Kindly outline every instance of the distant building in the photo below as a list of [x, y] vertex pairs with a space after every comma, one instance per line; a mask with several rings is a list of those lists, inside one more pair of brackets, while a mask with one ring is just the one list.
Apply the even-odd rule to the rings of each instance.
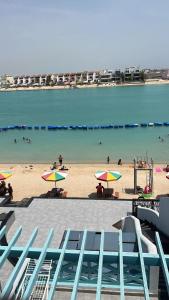
[[167, 69], [146, 69], [145, 71], [144, 69], [145, 79], [148, 80], [158, 80], [162, 79], [164, 80], [169, 79], [169, 70]]
[[113, 72], [110, 70], [104, 70], [100, 72], [100, 83], [106, 83], [114, 81], [113, 80]]
[[[114, 70], [116, 71], [108, 70], [92, 71], [72, 72], [60, 73], [46, 74], [24, 75], [15, 76], [7, 75], [1, 76], [0, 83], [1, 87], [28, 87], [45, 86], [52, 85], [50, 86], [59, 85], [76, 85], [87, 84], [85, 85], [104, 83], [115, 83], [119, 84], [123, 82], [142, 81], [141, 72], [139, 68], [131, 67], [133, 68], [126, 68], [124, 72], [120, 70]], [[167, 74], [163, 75], [167, 77]]]
[[117, 83], [121, 83], [122, 81], [122, 72], [119, 70], [115, 70], [114, 75], [114, 81]]
[[66, 73], [61, 73], [52, 75], [53, 81], [56, 84], [62, 84], [66, 85], [75, 84], [87, 84], [97, 82], [99, 79], [99, 72], [95, 71], [82, 71], [84, 72]]
[[0, 81], [0, 86], [3, 88], [7, 88], [14, 84], [14, 77], [12, 75], [8, 75], [4, 74], [6, 75], [2, 75]]
[[119, 70], [111, 71], [113, 70], [102, 70], [104, 71], [100, 71], [99, 82], [102, 83], [108, 83], [112, 82], [117, 83], [121, 83], [122, 81], [122, 72]]
[[169, 79], [169, 70], [167, 70], [166, 75], [166, 79]]
[[46, 85], [47, 78], [47, 74], [42, 74], [40, 75], [27, 75], [15, 76], [14, 79], [14, 84], [16, 87], [23, 86], [37, 86]]
[[127, 82], [136, 81], [140, 81], [141, 79], [141, 72], [139, 68], [133, 67], [128, 67], [130, 68], [126, 68], [124, 72], [124, 81]]

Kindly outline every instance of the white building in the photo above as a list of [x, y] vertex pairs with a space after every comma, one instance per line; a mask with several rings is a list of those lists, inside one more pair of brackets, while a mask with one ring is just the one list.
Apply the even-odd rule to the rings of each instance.
[[14, 83], [14, 77], [11, 75], [10, 75], [4, 74], [6, 75], [2, 75], [0, 81], [0, 86], [2, 87], [6, 87], [6, 88], [13, 85]]

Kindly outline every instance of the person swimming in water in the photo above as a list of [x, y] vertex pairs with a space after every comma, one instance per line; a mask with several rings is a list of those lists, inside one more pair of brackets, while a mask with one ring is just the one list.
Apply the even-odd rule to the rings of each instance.
[[101, 145], [102, 143], [100, 140], [98, 144]]
[[163, 139], [160, 135], [158, 138], [160, 142], [164, 142], [164, 137]]

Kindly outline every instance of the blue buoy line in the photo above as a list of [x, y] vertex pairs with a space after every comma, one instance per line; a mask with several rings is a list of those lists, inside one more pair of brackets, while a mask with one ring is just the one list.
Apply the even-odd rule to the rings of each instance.
[[48, 126], [42, 125], [32, 125], [34, 126], [26, 125], [11, 125], [4, 127], [0, 127], [0, 132], [2, 132], [12, 130], [37, 130], [35, 131], [44, 130], [54, 131], [57, 130], [87, 130], [106, 129], [129, 129], [141, 127], [142, 128], [155, 127], [159, 127], [163, 126], [165, 127], [169, 126], [169, 122], [150, 122], [146, 123], [142, 123], [118, 124], [96, 125], [46, 125]]

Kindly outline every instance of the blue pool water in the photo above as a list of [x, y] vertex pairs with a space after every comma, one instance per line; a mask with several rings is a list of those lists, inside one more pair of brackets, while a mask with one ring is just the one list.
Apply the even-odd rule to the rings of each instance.
[[[30, 125], [86, 125], [123, 124], [132, 123], [169, 121], [169, 85], [162, 85], [158, 86], [140, 86], [84, 89], [30, 91], [4, 92], [0, 93], [0, 127], [11, 125], [19, 125], [23, 124]], [[0, 162], [48, 162], [56, 160], [60, 152], [66, 161], [73, 162], [104, 162], [107, 156], [110, 156], [111, 161], [116, 161], [121, 158], [127, 162], [132, 160], [135, 157], [151, 157], [158, 162], [167, 162], [169, 159], [169, 127], [157, 127], [153, 128], [115, 129], [109, 129], [89, 130], [85, 131], [79, 130], [52, 131], [44, 130], [35, 131], [23, 130], [16, 130], [4, 132], [0, 132]], [[31, 138], [32, 142], [31, 144], [24, 142], [22, 136]], [[161, 136], [164, 141], [163, 142], [157, 137]], [[13, 143], [16, 137], [17, 143]]]

